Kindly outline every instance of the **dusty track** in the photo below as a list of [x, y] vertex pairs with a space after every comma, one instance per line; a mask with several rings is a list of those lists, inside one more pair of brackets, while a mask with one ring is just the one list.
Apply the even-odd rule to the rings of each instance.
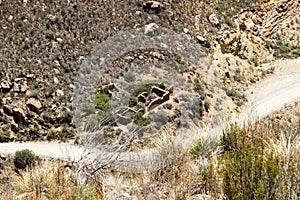
[[[275, 72], [272, 77], [268, 78], [248, 89], [246, 93], [249, 100], [242, 111], [240, 115], [232, 118], [231, 122], [236, 122], [240, 124], [248, 123], [252, 123], [281, 109], [287, 105], [300, 100], [300, 59], [294, 60], [280, 61], [271, 64], [275, 67]], [[64, 143], [25, 142], [27, 143], [0, 143], [0, 153], [5, 154], [11, 154], [18, 150], [25, 149], [29, 149], [39, 156], [43, 156], [78, 161], [85, 152], [84, 148]], [[95, 158], [108, 162], [112, 160], [116, 160], [118, 164], [125, 163], [126, 167], [130, 163], [137, 167], [143, 166], [144, 168], [151, 169], [159, 167], [164, 162], [161, 162], [163, 158], [155, 148], [151, 150], [145, 150], [138, 153], [126, 152], [116, 154], [103, 151], [95, 151], [90, 154], [90, 158]], [[176, 138], [174, 144], [182, 146], [186, 150], [198, 136], [199, 130], [195, 131], [194, 129], [183, 133]], [[223, 124], [208, 131], [203, 135], [212, 136], [217, 136], [221, 134], [223, 128], [230, 122], [224, 122]], [[156, 161], [160, 159], [160, 163]]]

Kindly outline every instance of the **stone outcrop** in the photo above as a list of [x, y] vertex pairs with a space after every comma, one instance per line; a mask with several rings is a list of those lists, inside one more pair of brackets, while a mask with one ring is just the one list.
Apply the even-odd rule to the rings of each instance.
[[156, 13], [156, 14], [160, 12], [164, 9], [165, 9], [165, 7], [162, 3], [155, 1], [148, 1], [144, 3], [143, 4], [143, 9], [147, 12], [152, 12]]
[[12, 107], [8, 105], [4, 105], [3, 108], [4, 113], [11, 116], [13, 112], [13, 108]]
[[0, 83], [0, 88], [2, 92], [8, 92], [12, 89], [13, 85], [10, 81], [5, 81], [7, 80], [3, 81]]
[[151, 34], [152, 33], [157, 29], [160, 27], [155, 23], [151, 23], [146, 25], [145, 26], [144, 34], [147, 35]]
[[29, 109], [34, 112], [39, 113], [41, 111], [42, 105], [40, 101], [34, 98], [30, 98], [26, 103]]
[[[137, 114], [140, 113], [144, 115], [158, 106], [170, 100], [170, 97], [173, 92], [173, 88], [172, 87], [167, 90], [166, 91], [166, 87], [162, 84], [160, 85], [151, 87], [151, 92], [149, 95], [147, 92], [143, 92], [137, 96], [137, 98], [138, 104], [142, 106], [143, 107], [137, 110], [134, 108], [129, 107], [121, 114], [123, 115], [117, 115], [118, 119], [117, 118], [118, 123], [119, 123], [123, 125], [127, 125], [133, 122], [133, 120], [128, 117], [125, 116], [126, 114], [131, 113]], [[155, 96], [154, 100], [150, 97]]]
[[216, 15], [217, 14], [212, 14], [210, 15], [209, 15], [208, 19], [212, 26], [219, 28], [221, 28], [221, 26], [219, 22], [219, 20]]
[[18, 123], [25, 123], [27, 122], [27, 118], [25, 114], [25, 111], [21, 108], [15, 107], [17, 108], [13, 108], [13, 112], [12, 115], [14, 119], [15, 122]]

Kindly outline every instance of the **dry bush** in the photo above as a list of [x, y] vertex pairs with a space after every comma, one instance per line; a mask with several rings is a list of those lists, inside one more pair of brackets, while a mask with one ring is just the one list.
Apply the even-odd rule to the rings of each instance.
[[70, 165], [65, 162], [61, 161], [49, 161], [45, 160], [39, 165], [34, 167], [30, 170], [25, 170], [21, 172], [19, 176], [12, 176], [10, 182], [11, 180], [11, 188], [7, 188], [7, 192], [0, 199], [26, 199], [30, 200], [51, 199], [76, 199], [81, 200], [90, 199], [90, 200], [102, 198], [102, 190], [101, 185], [99, 180], [95, 175], [94, 179], [85, 185], [79, 185], [76, 178], [75, 173], [74, 166]]

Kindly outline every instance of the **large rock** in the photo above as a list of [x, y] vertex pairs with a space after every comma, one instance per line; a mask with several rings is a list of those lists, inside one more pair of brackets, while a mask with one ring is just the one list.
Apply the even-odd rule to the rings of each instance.
[[155, 1], [149, 1], [144, 3], [143, 4], [143, 9], [148, 12], [152, 12], [156, 13], [156, 14], [160, 12], [164, 9], [165, 9], [164, 5], [162, 3]]
[[21, 83], [17, 83], [20, 81], [17, 82], [16, 80], [13, 84], [13, 91], [16, 92], [20, 92], [24, 93], [25, 92], [29, 89], [29, 86], [28, 86], [26, 81]]
[[14, 119], [14, 121], [17, 123], [21, 123], [19, 122], [23, 123], [28, 121], [27, 120], [24, 110], [21, 108], [13, 108], [13, 112], [12, 115]]
[[20, 91], [22, 92], [26, 92], [29, 88], [29, 87], [26, 81], [22, 83], [20, 87]]
[[13, 85], [13, 91], [15, 92], [19, 92], [20, 90], [20, 85], [18, 83], [14, 82]]
[[56, 93], [58, 97], [59, 96], [64, 96], [64, 94], [63, 90], [57, 89]]
[[17, 133], [19, 131], [19, 127], [17, 123], [16, 122], [12, 120], [11, 123], [11, 130], [15, 133]]
[[29, 109], [34, 112], [39, 113], [41, 111], [42, 105], [40, 101], [34, 98], [30, 98], [26, 103]]
[[221, 28], [221, 26], [217, 17], [216, 14], [213, 14], [209, 15], [208, 19], [210, 23], [214, 26], [218, 28]]
[[13, 111], [13, 108], [12, 107], [8, 105], [4, 105], [3, 108], [4, 113], [8, 115], [12, 115]]
[[1, 81], [0, 87], [1, 91], [5, 92], [9, 92], [12, 88], [13, 84], [11, 82], [7, 81], [3, 81], [2, 83]]
[[151, 23], [146, 25], [145, 26], [144, 34], [147, 35], [152, 33], [157, 29], [160, 27], [155, 23]]

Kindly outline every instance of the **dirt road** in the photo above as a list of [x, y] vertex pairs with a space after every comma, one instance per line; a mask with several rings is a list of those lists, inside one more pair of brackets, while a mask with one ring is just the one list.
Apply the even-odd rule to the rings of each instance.
[[[271, 64], [275, 67], [275, 72], [273, 76], [251, 87], [246, 93], [249, 100], [242, 111], [241, 114], [231, 120], [231, 122], [238, 122], [239, 124], [248, 123], [252, 123], [272, 113], [281, 109], [287, 105], [300, 100], [300, 59], [294, 60], [280, 61]], [[78, 160], [84, 152], [84, 148], [64, 143], [53, 143], [31, 142], [24, 143], [0, 143], [0, 154], [11, 154], [18, 150], [25, 149], [29, 149], [39, 156], [43, 156], [71, 160]], [[145, 150], [138, 153], [124, 152], [117, 155], [103, 151], [99, 152], [95, 152], [91, 154], [98, 158], [99, 160], [103, 159], [105, 162], [109, 162], [109, 159], [115, 159], [121, 161], [118, 163], [137, 163], [142, 159], [144, 167], [148, 165], [155, 168], [159, 166], [153, 166], [153, 162], [158, 165], [157, 159], [164, 159], [158, 152], [159, 151], [153, 149], [151, 150]], [[197, 131], [191, 130], [175, 139], [175, 145], [180, 145], [187, 149], [197, 137]], [[223, 122], [225, 123], [208, 131], [206, 135], [211, 136], [217, 136], [221, 134], [223, 129], [228, 122]]]

